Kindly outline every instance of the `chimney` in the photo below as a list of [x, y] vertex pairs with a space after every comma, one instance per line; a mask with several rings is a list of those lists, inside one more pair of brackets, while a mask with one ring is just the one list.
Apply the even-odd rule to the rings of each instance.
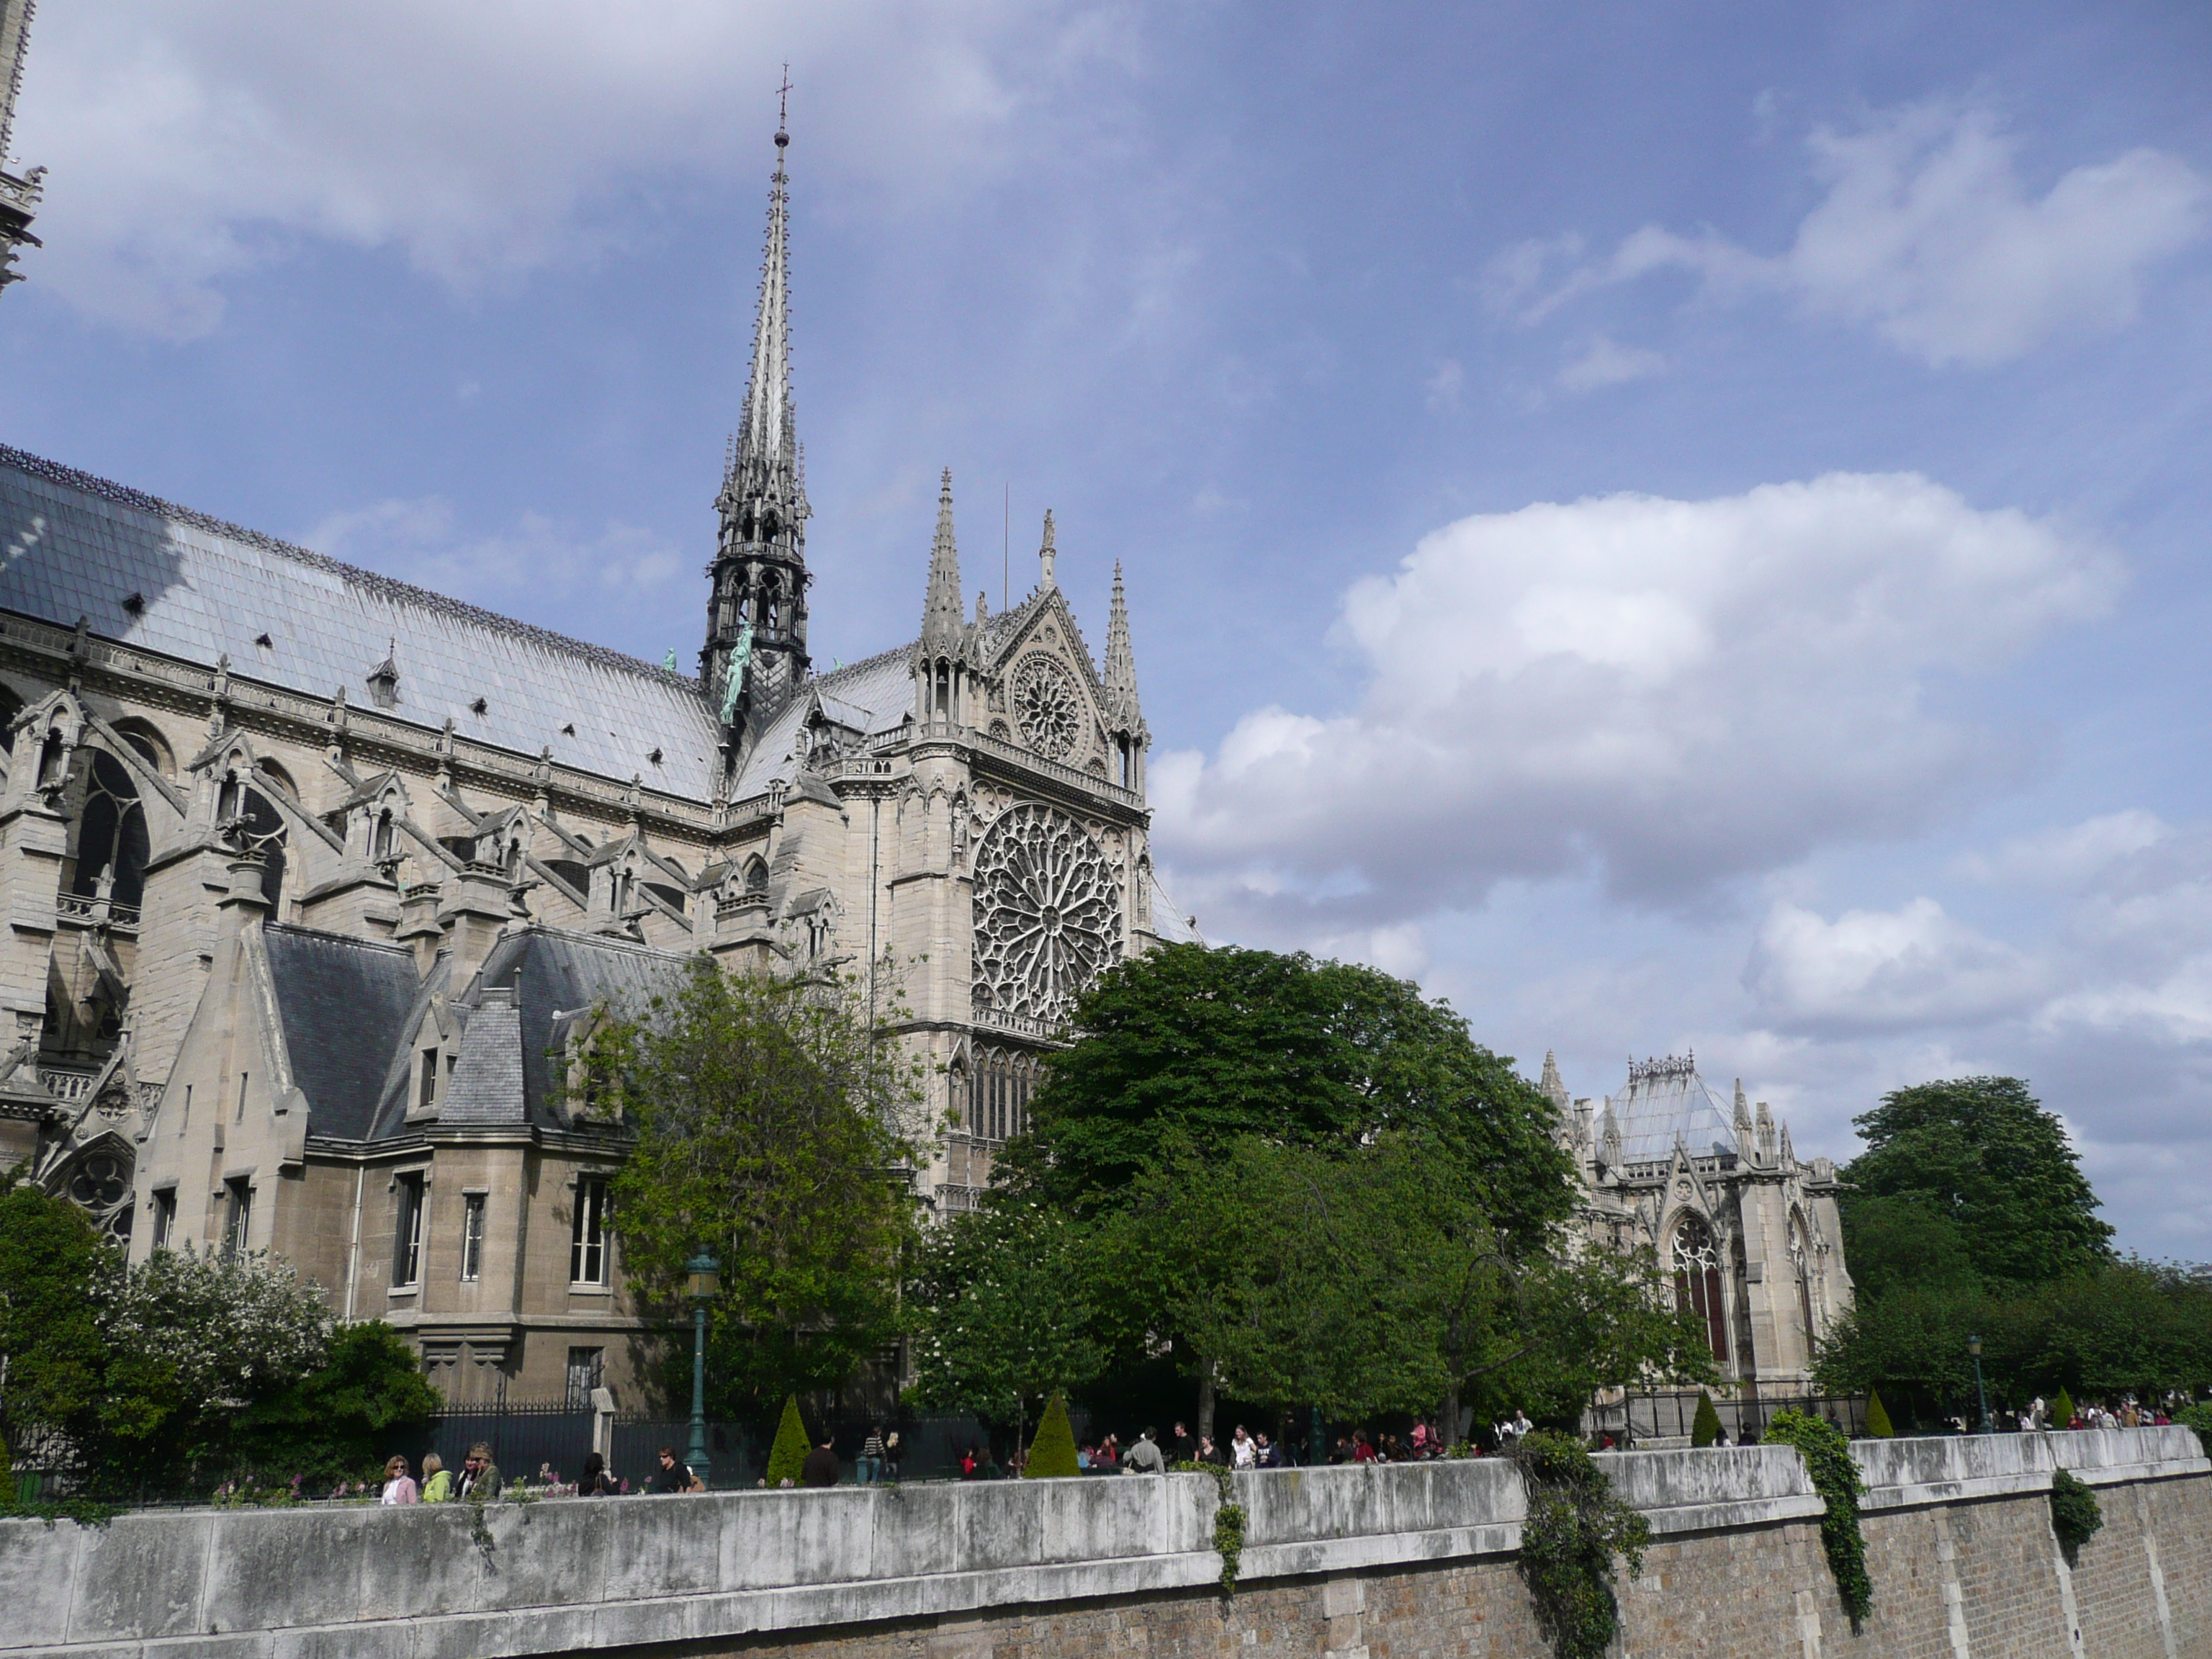
[[514, 916], [505, 871], [495, 863], [473, 860], [444, 884], [435, 921], [452, 954], [452, 984], [457, 988], [468, 984]]

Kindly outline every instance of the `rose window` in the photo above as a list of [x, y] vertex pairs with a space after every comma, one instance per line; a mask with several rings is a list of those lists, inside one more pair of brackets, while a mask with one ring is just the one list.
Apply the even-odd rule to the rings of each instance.
[[1120, 957], [1121, 922], [1120, 893], [1103, 846], [1076, 821], [1051, 807], [1024, 805], [1002, 814], [982, 838], [975, 858], [975, 1001], [976, 1007], [1055, 1022], [1064, 1019], [1076, 998], [1097, 974]]
[[1084, 705], [1072, 678], [1057, 661], [1041, 653], [1026, 658], [1016, 671], [1012, 685], [1012, 707], [1021, 734], [1030, 747], [1048, 758], [1061, 759], [1076, 747], [1082, 727]]

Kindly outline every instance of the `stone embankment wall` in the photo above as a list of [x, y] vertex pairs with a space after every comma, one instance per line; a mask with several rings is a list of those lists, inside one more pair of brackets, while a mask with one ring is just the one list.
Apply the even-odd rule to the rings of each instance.
[[[621, 1650], [808, 1659], [1500, 1659], [1545, 1652], [1514, 1560], [1525, 1504], [1509, 1462], [1273, 1472], [1236, 1481], [1249, 1516], [1236, 1595], [1220, 1594], [1213, 1480], [1199, 1475], [552, 1502], [432, 1508], [172, 1512], [123, 1516], [104, 1528], [0, 1522], [0, 1655], [112, 1659], [407, 1659]], [[1753, 1656], [1931, 1659], [2179, 1659], [2212, 1653], [2212, 1465], [2179, 1429], [1859, 1443], [1875, 1613], [1857, 1633], [1843, 1616], [1820, 1543], [1820, 1503], [1794, 1452], [1782, 1446], [1610, 1455], [1601, 1462], [1657, 1534], [1641, 1580], [1621, 1584], [1623, 1659]], [[2098, 1488], [2106, 1525], [2069, 1565], [2050, 1533], [2047, 1487], [2061, 1463]]]

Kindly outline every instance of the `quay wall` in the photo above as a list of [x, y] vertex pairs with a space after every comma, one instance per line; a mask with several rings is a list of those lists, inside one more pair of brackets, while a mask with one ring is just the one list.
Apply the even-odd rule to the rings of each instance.
[[[0, 1659], [416, 1659], [617, 1652], [802, 1659], [1516, 1659], [1546, 1653], [1516, 1562], [1525, 1501], [1511, 1463], [1485, 1461], [1277, 1471], [1236, 1478], [1247, 1521], [1235, 1595], [1221, 1593], [1214, 1480], [1200, 1475], [924, 1486], [447, 1506], [170, 1511], [121, 1516], [106, 1526], [0, 1521]], [[1856, 1633], [1843, 1613], [1820, 1541], [1822, 1505], [1795, 1452], [1783, 1445], [1609, 1455], [1599, 1461], [1656, 1533], [1641, 1578], [1620, 1580], [1621, 1658], [1959, 1659], [2049, 1654], [2068, 1659], [2212, 1659], [2212, 1466], [2186, 1429], [1856, 1443], [1874, 1613]], [[2069, 1563], [2048, 1525], [2051, 1474], [2063, 1465], [2098, 1490], [2105, 1526]]]

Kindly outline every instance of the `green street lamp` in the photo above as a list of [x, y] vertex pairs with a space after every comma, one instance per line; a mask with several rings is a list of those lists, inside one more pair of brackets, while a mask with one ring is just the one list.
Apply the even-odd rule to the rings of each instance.
[[1988, 1407], [1981, 1364], [1982, 1341], [1978, 1334], [1969, 1334], [1968, 1349], [1974, 1364], [1979, 1412], [1978, 1432], [1987, 1435], [1995, 1431]]
[[695, 1332], [690, 1434], [687, 1461], [695, 1476], [703, 1484], [711, 1485], [704, 1411], [704, 1358], [707, 1308], [719, 1291], [719, 1261], [703, 1248], [687, 1262], [687, 1291], [694, 1304]]

